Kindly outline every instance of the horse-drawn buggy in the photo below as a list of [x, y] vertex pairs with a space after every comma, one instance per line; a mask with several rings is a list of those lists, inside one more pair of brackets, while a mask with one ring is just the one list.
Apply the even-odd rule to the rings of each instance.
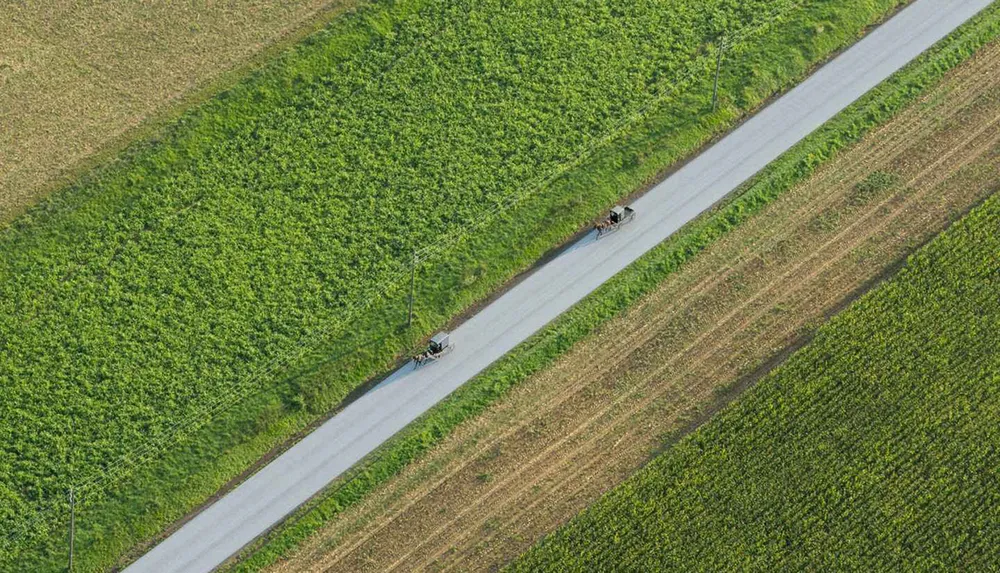
[[597, 239], [603, 236], [616, 231], [626, 224], [632, 221], [635, 216], [635, 210], [628, 206], [616, 206], [611, 209], [607, 218], [595, 225], [597, 232]]
[[413, 357], [414, 362], [418, 366], [422, 365], [428, 362], [432, 362], [451, 352], [454, 348], [454, 343], [451, 342], [449, 333], [445, 332], [439, 332], [430, 339], [427, 350]]

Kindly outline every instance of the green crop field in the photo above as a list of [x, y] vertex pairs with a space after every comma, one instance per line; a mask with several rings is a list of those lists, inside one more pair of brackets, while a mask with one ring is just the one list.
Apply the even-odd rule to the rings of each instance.
[[[84, 568], [106, 567], [252, 464], [261, 454], [329, 409], [430, 331], [510, 278], [612, 203], [723, 129], [893, 8], [898, 0], [791, 3], [758, 0], [633, 2], [624, 10], [617, 2], [439, 2], [412, 0], [366, 8], [342, 18], [257, 74], [180, 119], [160, 140], [133, 147], [126, 156], [49, 199], [0, 232], [0, 349], [0, 556], [9, 570], [54, 570], [63, 562], [65, 494], [73, 484], [80, 500], [77, 548]], [[735, 44], [723, 78], [720, 111], [708, 113], [714, 43], [722, 35]], [[649, 112], [656, 118], [641, 141], [588, 165], [589, 153], [631, 130]], [[404, 332], [406, 276], [414, 250], [420, 258], [415, 329]]]
[[823, 326], [814, 341], [761, 382], [745, 397], [669, 450], [515, 563], [511, 571], [595, 571], [614, 567], [632, 570], [990, 570], [1000, 563], [1000, 329], [1000, 195], [995, 195], [910, 258], [899, 274]]

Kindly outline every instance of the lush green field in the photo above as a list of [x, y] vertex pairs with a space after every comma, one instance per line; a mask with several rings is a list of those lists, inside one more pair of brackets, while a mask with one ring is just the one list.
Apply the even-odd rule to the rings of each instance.
[[[186, 116], [159, 141], [137, 147], [128, 156], [20, 218], [0, 236], [0, 432], [0, 532], [40, 534], [39, 523], [56, 529], [39, 544], [3, 543], [11, 570], [55, 568], [62, 559], [64, 495], [72, 482], [81, 494], [78, 546], [85, 567], [102, 567], [206, 497], [273, 445], [337, 402], [418, 338], [499, 285], [614, 201], [708, 139], [897, 4], [896, 0], [805, 3], [804, 7], [761, 1], [631, 3], [625, 11], [613, 2], [446, 3], [412, 0], [364, 10], [339, 21], [258, 74]], [[723, 77], [723, 104], [715, 115], [707, 113], [713, 38], [750, 28], [788, 6], [782, 25], [745, 38]], [[413, 248], [422, 256], [415, 330], [400, 331], [405, 302], [394, 279], [405, 277]], [[578, 157], [632, 129], [648, 110], [657, 118], [637, 142], [573, 171]], [[542, 184], [561, 172], [568, 177], [548, 187]], [[494, 216], [497, 208], [516, 202], [519, 207]]]
[[816, 338], [737, 403], [664, 454], [511, 566], [514, 571], [631, 569], [638, 570], [989, 570], [1000, 562], [1000, 292], [1000, 195], [996, 195], [911, 257], [899, 274], [821, 328]]

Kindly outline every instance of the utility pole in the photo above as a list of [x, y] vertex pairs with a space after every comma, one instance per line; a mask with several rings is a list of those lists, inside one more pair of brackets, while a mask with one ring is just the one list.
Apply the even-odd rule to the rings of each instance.
[[409, 329], [412, 324], [414, 291], [415, 285], [415, 272], [417, 260], [416, 251], [414, 248], [411, 269], [411, 285], [409, 296], [408, 315], [407, 328]]
[[717, 51], [717, 64], [714, 81], [712, 101], [712, 112], [716, 111], [717, 107], [718, 85], [721, 66], [722, 57], [725, 46], [725, 40], [723, 39], [719, 44]]
[[75, 416], [71, 416], [71, 427], [68, 456], [70, 475], [69, 502], [70, 515], [69, 532], [69, 546], [68, 573], [73, 573], [74, 569], [73, 560], [74, 556], [75, 534], [75, 494], [73, 484], [74, 479], [73, 464], [73, 448], [75, 445]]
[[75, 533], [75, 499], [73, 486], [71, 484], [69, 491], [70, 516], [69, 537], [69, 551], [68, 572], [73, 573], [74, 569], [73, 565]]

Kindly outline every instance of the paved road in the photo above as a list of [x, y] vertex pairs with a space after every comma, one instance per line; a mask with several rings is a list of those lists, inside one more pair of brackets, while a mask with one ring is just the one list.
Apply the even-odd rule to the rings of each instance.
[[128, 573], [208, 572], [273, 525], [402, 428], [704, 210], [708, 208], [816, 128], [990, 3], [986, 0], [919, 0], [674, 174], [633, 204], [639, 214], [630, 226], [597, 242], [591, 233], [452, 332], [457, 348], [442, 361], [415, 368], [409, 363], [177, 531], [127, 569]]

